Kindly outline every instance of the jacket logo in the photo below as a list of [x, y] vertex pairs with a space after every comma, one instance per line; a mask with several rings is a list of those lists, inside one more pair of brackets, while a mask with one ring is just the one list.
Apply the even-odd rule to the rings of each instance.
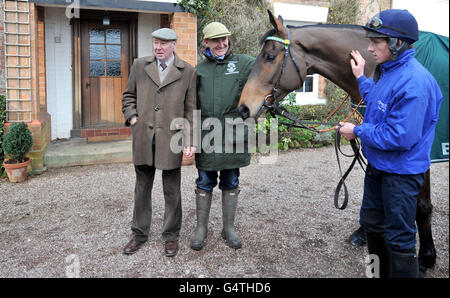
[[237, 61], [230, 61], [229, 63], [228, 61], [227, 69], [227, 73], [226, 71], [225, 75], [233, 74], [237, 74], [240, 72], [237, 69], [236, 65]]
[[378, 109], [382, 111], [383, 112], [385, 112], [387, 108], [387, 104], [382, 102], [381, 100], [378, 100]]

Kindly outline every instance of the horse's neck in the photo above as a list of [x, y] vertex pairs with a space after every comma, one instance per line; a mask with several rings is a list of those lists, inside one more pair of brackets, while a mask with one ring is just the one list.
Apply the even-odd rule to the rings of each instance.
[[[310, 26], [308, 27], [293, 29], [293, 42], [301, 46], [298, 48], [303, 52], [308, 74], [317, 73], [325, 77], [346, 91], [353, 99], [359, 99], [360, 95], [357, 83], [352, 73], [350, 65], [350, 52], [354, 49], [366, 54], [362, 56], [367, 57], [367, 47], [368, 43], [363, 29], [358, 27], [341, 26]], [[367, 68], [369, 77], [373, 72], [371, 69], [373, 64], [371, 61]]]

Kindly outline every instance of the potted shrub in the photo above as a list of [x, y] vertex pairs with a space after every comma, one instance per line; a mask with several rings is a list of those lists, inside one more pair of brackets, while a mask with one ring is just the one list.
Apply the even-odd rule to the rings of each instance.
[[25, 122], [11, 124], [8, 132], [4, 136], [2, 146], [5, 153], [8, 159], [4, 161], [3, 165], [11, 182], [22, 182], [26, 180], [28, 176], [27, 171], [31, 160], [25, 156], [27, 155], [33, 144], [32, 133]]

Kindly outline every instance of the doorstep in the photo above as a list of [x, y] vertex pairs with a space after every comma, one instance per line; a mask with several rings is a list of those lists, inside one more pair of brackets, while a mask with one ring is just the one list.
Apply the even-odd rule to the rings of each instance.
[[132, 141], [129, 139], [125, 140], [98, 142], [88, 142], [86, 138], [72, 138], [68, 140], [52, 142], [48, 144], [47, 149], [44, 155], [44, 165], [48, 168], [57, 168], [73, 166], [93, 165], [98, 164], [121, 163], [127, 163], [132, 162]]

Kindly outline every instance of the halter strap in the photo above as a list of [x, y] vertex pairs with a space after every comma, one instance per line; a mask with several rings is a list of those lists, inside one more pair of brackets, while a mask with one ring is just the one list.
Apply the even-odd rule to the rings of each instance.
[[279, 37], [275, 36], [268, 36], [265, 41], [271, 40], [279, 42], [284, 44], [285, 49], [285, 53], [281, 71], [276, 83], [270, 95], [266, 96], [263, 106], [260, 109], [257, 114], [258, 116], [262, 113], [264, 108], [270, 108], [270, 103], [268, 102], [268, 98], [272, 97], [273, 101], [272, 103], [276, 101], [275, 94], [278, 90], [280, 83], [282, 75], [283, 76], [288, 58], [290, 56], [292, 60], [298, 75], [300, 79], [301, 85], [303, 85], [303, 81], [301, 76], [301, 72], [297, 62], [291, 52], [291, 48], [290, 47], [291, 43], [290, 38], [290, 31], [288, 27], [286, 27], [287, 39], [283, 39]]

